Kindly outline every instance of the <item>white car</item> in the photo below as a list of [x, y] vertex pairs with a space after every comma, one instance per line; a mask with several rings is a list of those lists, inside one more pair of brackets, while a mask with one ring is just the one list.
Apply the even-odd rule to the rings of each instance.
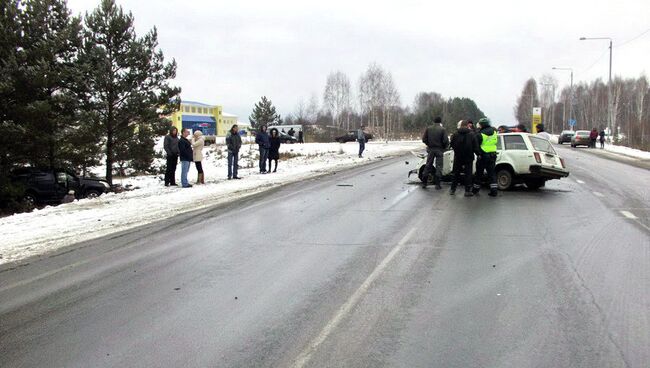
[[[513, 185], [524, 183], [529, 189], [537, 189], [545, 185], [547, 180], [564, 178], [569, 175], [564, 160], [558, 155], [549, 140], [526, 133], [507, 133], [498, 135], [497, 148], [497, 159], [495, 168], [499, 190], [509, 190]], [[451, 180], [454, 154], [451, 150], [444, 153], [442, 178], [447, 181]], [[426, 153], [413, 153], [421, 158], [417, 168], [409, 172], [409, 176], [416, 173], [420, 180], [424, 182], [424, 167], [426, 163]], [[434, 173], [430, 173], [428, 180], [432, 183]]]

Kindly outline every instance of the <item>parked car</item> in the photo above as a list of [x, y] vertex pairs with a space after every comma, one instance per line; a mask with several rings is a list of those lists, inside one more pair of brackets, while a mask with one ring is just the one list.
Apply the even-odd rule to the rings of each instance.
[[[357, 131], [350, 131], [345, 134], [341, 136], [335, 138], [335, 141], [340, 143], [353, 142], [357, 140]], [[366, 143], [367, 142], [372, 139], [373, 139], [373, 135], [370, 133], [365, 133], [364, 131]]]
[[297, 143], [298, 139], [295, 137], [288, 134], [284, 132], [279, 131], [279, 136], [281, 143], [285, 144], [288, 143]]
[[[515, 184], [524, 184], [531, 189], [537, 189], [545, 185], [546, 180], [559, 179], [570, 175], [564, 161], [556, 152], [548, 140], [526, 133], [505, 133], [498, 136], [496, 169], [498, 189], [503, 190], [511, 189]], [[421, 181], [428, 180], [432, 183], [435, 172], [430, 174], [428, 179], [424, 177], [424, 170], [426, 162], [426, 153], [413, 153], [421, 159], [416, 168], [410, 171], [409, 176], [416, 173]], [[451, 181], [454, 154], [451, 150], [445, 152], [443, 158], [443, 171], [442, 176], [443, 180]]]
[[561, 132], [561, 133], [558, 137], [558, 144], [562, 145], [562, 144], [566, 142], [571, 143], [572, 139], [575, 134], [575, 131], [569, 130], [565, 130]]
[[589, 147], [591, 143], [590, 136], [590, 131], [584, 130], [580, 130], [575, 132], [577, 133], [572, 137], [571, 142], [571, 147], [576, 147], [582, 145]]
[[77, 176], [73, 171], [62, 169], [35, 168], [27, 167], [17, 169], [13, 171], [11, 176], [12, 182], [21, 186], [24, 192], [23, 196], [23, 200], [31, 204], [36, 204], [61, 203], [64, 197], [69, 191], [74, 190], [76, 199], [87, 198], [95, 198], [110, 191], [110, 185], [104, 180], [81, 177]]

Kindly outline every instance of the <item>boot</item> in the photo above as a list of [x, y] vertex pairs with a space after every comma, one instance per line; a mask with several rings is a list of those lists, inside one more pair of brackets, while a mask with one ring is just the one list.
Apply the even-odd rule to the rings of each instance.
[[466, 190], [464, 194], [465, 197], [473, 197], [474, 195], [470, 190]]
[[449, 194], [451, 195], [455, 195], [456, 189], [456, 188], [452, 186], [450, 189], [450, 190]]
[[497, 197], [498, 193], [498, 190], [496, 189], [490, 189], [490, 191], [488, 195], [492, 197]]
[[441, 190], [442, 188], [440, 183], [440, 179], [438, 178], [436, 178], [435, 183], [435, 189], [437, 190]]
[[201, 183], [201, 175], [199, 172], [197, 175], [196, 185], [202, 184]]
[[204, 174], [203, 173], [199, 174], [200, 185], [201, 184], [205, 184], [204, 178]]

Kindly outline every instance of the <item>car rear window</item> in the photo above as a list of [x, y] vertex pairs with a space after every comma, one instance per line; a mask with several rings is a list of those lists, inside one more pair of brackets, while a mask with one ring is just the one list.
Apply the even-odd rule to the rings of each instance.
[[586, 131], [579, 131], [575, 133], [577, 134], [575, 135], [584, 136], [589, 136], [590, 132]]
[[534, 150], [553, 154], [556, 154], [551, 144], [548, 140], [536, 137], [530, 136], [532, 137], [529, 137], [532, 145], [533, 145]]
[[508, 135], [503, 137], [504, 139], [505, 149], [508, 150], [526, 150], [528, 149], [526, 145], [522, 136], [520, 135]]

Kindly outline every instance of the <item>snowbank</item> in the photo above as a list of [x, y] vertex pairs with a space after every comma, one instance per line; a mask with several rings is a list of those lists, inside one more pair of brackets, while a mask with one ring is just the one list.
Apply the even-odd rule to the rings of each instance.
[[[0, 248], [0, 264], [17, 261], [27, 257], [51, 251], [64, 246], [91, 239], [170, 217], [177, 214], [211, 206], [240, 198], [291, 182], [299, 181], [321, 174], [374, 161], [380, 158], [401, 154], [422, 146], [416, 142], [395, 142], [387, 143], [372, 142], [367, 144], [363, 159], [357, 157], [358, 145], [354, 143], [343, 144], [335, 143], [315, 143], [282, 145], [280, 151], [283, 158], [280, 162], [277, 173], [262, 175], [258, 173], [257, 162], [258, 152], [255, 145], [244, 145], [240, 152], [240, 174], [242, 180], [226, 180], [227, 173], [226, 148], [220, 145], [214, 145], [204, 150], [205, 159], [203, 163], [207, 184], [190, 188], [164, 187], [162, 175], [127, 178], [114, 181], [126, 186], [130, 184], [139, 189], [122, 193], [104, 195], [97, 199], [86, 199], [59, 206], [50, 206], [28, 213], [18, 214], [0, 219], [0, 233], [4, 234]], [[196, 172], [193, 165], [189, 176], [192, 183], [196, 180]], [[177, 173], [177, 183], [180, 183], [180, 164]]]
[[[650, 160], [650, 152], [619, 145], [614, 145], [606, 142], [604, 150], [610, 152], [630, 157], [631, 158], [636, 158], [644, 160]], [[557, 144], [559, 135], [551, 135], [551, 142]], [[596, 148], [599, 149], [601, 143], [597, 142]]]

